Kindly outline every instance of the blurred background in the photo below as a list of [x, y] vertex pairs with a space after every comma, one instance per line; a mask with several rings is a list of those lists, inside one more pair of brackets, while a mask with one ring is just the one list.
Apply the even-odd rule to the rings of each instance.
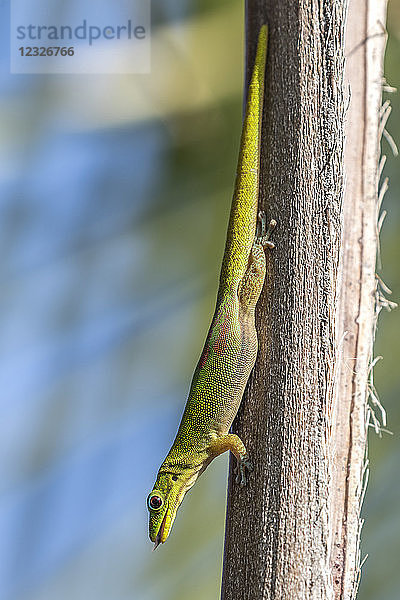
[[[214, 462], [183, 504], [169, 542], [154, 554], [147, 536], [146, 498], [176, 430], [192, 374], [212, 313], [230, 203], [241, 123], [243, 22], [242, 0], [195, 0], [152, 0], [152, 69], [150, 75], [70, 75], [26, 76], [9, 74], [9, 2], [0, 2], [1, 66], [0, 118], [2, 131], [0, 170], [1, 319], [0, 370], [2, 416], [0, 422], [0, 599], [8, 600], [206, 600], [219, 597], [225, 507], [227, 455]], [[389, 433], [370, 433], [369, 450], [371, 473], [363, 511], [362, 556], [369, 555], [363, 568], [359, 599], [399, 600], [400, 594], [400, 440], [399, 367], [400, 311], [380, 314], [375, 354], [385, 357], [375, 366], [375, 383], [387, 412]], [[381, 237], [382, 277], [393, 291], [392, 300], [399, 300], [400, 165], [384, 139], [383, 152], [389, 156], [385, 172], [391, 183], [383, 204], [388, 213]], [[390, 1], [385, 77], [391, 86], [400, 86], [400, 0]], [[391, 93], [393, 112], [387, 127], [394, 139], [400, 141], [400, 95]]]

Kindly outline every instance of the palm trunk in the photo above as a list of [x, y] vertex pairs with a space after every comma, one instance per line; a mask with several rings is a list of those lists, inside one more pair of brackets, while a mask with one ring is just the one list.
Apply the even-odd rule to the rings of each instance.
[[375, 324], [375, 265], [377, 246], [377, 195], [381, 90], [386, 6], [385, 0], [279, 0], [249, 0], [247, 10], [248, 74], [253, 61], [258, 29], [263, 22], [269, 23], [269, 42], [261, 165], [260, 202], [268, 217], [279, 221], [274, 237], [276, 248], [268, 256], [266, 284], [258, 306], [259, 355], [233, 429], [247, 445], [255, 469], [246, 489], [237, 488], [230, 470], [222, 594], [222, 600], [261, 600], [350, 599], [355, 596], [359, 571], [360, 507], [365, 469], [368, 381]]

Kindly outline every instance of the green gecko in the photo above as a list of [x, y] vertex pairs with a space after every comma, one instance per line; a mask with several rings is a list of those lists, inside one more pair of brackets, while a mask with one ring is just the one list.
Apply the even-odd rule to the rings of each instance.
[[238, 436], [228, 432], [239, 408], [244, 390], [257, 356], [258, 344], [255, 322], [255, 307], [263, 286], [266, 267], [264, 249], [274, 247], [268, 236], [277, 223], [272, 220], [266, 232], [264, 212], [258, 213], [258, 201], [260, 146], [267, 39], [267, 26], [263, 25], [260, 30], [255, 61], [248, 96], [242, 131], [235, 188], [232, 203], [215, 311], [203, 350], [194, 373], [188, 398], [177, 434], [169, 453], [160, 467], [154, 487], [147, 500], [149, 512], [149, 536], [154, 543], [154, 549], [168, 538], [178, 508], [186, 493], [194, 484], [199, 476], [215, 457], [228, 450], [232, 451], [237, 460], [238, 468], [237, 480], [242, 485], [246, 483], [245, 470], [251, 470], [251, 464], [244, 444]]

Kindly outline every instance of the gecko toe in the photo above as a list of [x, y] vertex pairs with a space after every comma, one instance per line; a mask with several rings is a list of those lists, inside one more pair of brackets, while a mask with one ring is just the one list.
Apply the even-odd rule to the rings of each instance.
[[240, 485], [240, 487], [244, 487], [247, 483], [246, 471], [250, 472], [254, 469], [253, 468], [251, 461], [247, 458], [246, 457], [244, 458], [238, 462], [236, 474], [236, 483]]

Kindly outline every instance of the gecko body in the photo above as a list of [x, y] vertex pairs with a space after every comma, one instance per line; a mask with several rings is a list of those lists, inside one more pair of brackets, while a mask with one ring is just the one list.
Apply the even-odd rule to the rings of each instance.
[[258, 346], [255, 324], [255, 308], [265, 279], [265, 248], [274, 246], [268, 239], [275, 222], [271, 221], [266, 232], [264, 213], [258, 213], [258, 202], [260, 143], [267, 41], [267, 29], [265, 24], [260, 30], [255, 61], [249, 89], [242, 131], [237, 172], [215, 311], [202, 353], [194, 373], [188, 398], [176, 437], [170, 450], [159, 470], [154, 487], [148, 498], [149, 520], [149, 534], [156, 547], [167, 539], [180, 504], [185, 494], [193, 485], [198, 477], [215, 457], [228, 450], [232, 451], [238, 461], [238, 482], [245, 485], [245, 470], [252, 468], [245, 447], [239, 436], [228, 432], [239, 408], [245, 387], [257, 356]]

